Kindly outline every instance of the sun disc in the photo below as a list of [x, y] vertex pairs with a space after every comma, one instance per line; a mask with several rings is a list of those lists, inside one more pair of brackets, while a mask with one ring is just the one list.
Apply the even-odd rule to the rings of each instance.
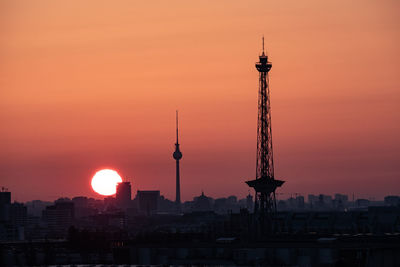
[[92, 189], [99, 194], [107, 196], [114, 195], [116, 192], [116, 187], [118, 183], [122, 182], [122, 178], [121, 177], [116, 171], [109, 169], [103, 169], [101, 170], [96, 172], [91, 181]]

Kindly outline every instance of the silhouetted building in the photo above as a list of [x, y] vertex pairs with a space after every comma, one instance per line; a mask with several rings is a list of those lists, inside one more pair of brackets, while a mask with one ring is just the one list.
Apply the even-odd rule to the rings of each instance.
[[24, 204], [28, 207], [27, 208], [28, 215], [33, 216], [41, 217], [42, 215], [43, 210], [48, 206], [52, 205], [53, 203], [54, 202], [50, 202], [38, 200], [35, 200], [27, 202]]
[[384, 201], [385, 205], [394, 206], [399, 206], [400, 204], [400, 197], [398, 196], [386, 196], [384, 199]]
[[116, 202], [116, 198], [112, 196], [108, 196], [104, 198], [104, 207], [106, 210], [111, 209], [116, 209], [117, 204]]
[[99, 210], [92, 206], [94, 205], [90, 205], [90, 201], [87, 197], [81, 196], [76, 197], [72, 198], [72, 202], [74, 203], [74, 214], [75, 218], [82, 218], [90, 216], [96, 214], [98, 211]]
[[48, 233], [50, 237], [54, 237], [61, 238], [66, 236], [67, 231], [69, 227], [73, 225], [74, 215], [74, 203], [70, 201], [56, 201], [54, 205], [46, 207], [46, 208], [43, 212], [43, 218], [47, 225], [48, 229]]
[[251, 196], [250, 192], [246, 198], [246, 207], [250, 212], [253, 211], [254, 206], [253, 206], [254, 204], [252, 194]]
[[337, 209], [341, 210], [345, 209], [348, 205], [348, 197], [347, 195], [339, 194], [335, 194], [334, 198], [332, 203], [334, 208]]
[[158, 203], [158, 208], [156, 209], [160, 212], [165, 213], [176, 213], [176, 202], [165, 198], [164, 196], [160, 196]]
[[116, 193], [116, 203], [118, 207], [127, 208], [129, 205], [130, 207], [131, 199], [131, 183], [129, 182], [122, 182], [117, 184]]
[[296, 196], [296, 208], [300, 209], [304, 209], [305, 207], [305, 203], [304, 196]]
[[12, 224], [18, 227], [23, 227], [26, 225], [27, 217], [27, 208], [23, 203], [13, 202], [15, 203], [11, 204], [10, 215], [10, 219]]
[[356, 206], [359, 207], [368, 207], [370, 205], [370, 201], [367, 199], [357, 199], [356, 202]]
[[214, 211], [217, 213], [222, 214], [227, 212], [227, 199], [225, 198], [217, 198], [219, 199], [215, 199], [214, 204]]
[[5, 191], [4, 187], [0, 193], [0, 240], [25, 240], [25, 229], [27, 218], [27, 209], [24, 204], [15, 202], [11, 204], [11, 192]]
[[0, 205], [9, 204], [11, 204], [11, 192], [5, 191], [4, 187], [2, 192], [1, 190], [0, 193]]
[[193, 209], [195, 211], [210, 211], [212, 210], [210, 198], [204, 195], [204, 192], [201, 192], [203, 193], [199, 196], [194, 198]]
[[0, 222], [4, 222], [9, 220], [10, 209], [11, 201], [11, 192], [5, 191], [0, 191]]
[[147, 190], [146, 191], [140, 190], [139, 191], [138, 189], [136, 199], [137, 197], [138, 208], [141, 213], [148, 215], [154, 214], [158, 209], [158, 201], [160, 197], [160, 191], [156, 190], [151, 191]]
[[308, 197], [308, 202], [311, 208], [314, 208], [316, 205], [318, 201], [318, 196], [311, 194], [309, 194]]
[[78, 207], [87, 207], [88, 205], [88, 198], [84, 196], [80, 196], [72, 198], [72, 202], [74, 203], [75, 210]]
[[15, 202], [11, 204], [10, 215], [10, 220], [12, 225], [13, 231], [13, 239], [16, 240], [24, 240], [25, 238], [25, 229], [27, 221], [27, 208], [23, 203], [19, 203]]
[[114, 212], [109, 212], [97, 214], [90, 216], [91, 228], [99, 229], [104, 230], [111, 231], [119, 229], [123, 229], [126, 225], [126, 217], [124, 212], [122, 211], [112, 211]]

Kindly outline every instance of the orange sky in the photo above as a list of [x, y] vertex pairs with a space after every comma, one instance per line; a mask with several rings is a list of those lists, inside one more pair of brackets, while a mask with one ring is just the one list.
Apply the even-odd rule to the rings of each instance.
[[175, 166], [173, 159], [175, 109], [180, 110], [182, 162], [182, 199], [187, 200], [203, 191], [214, 197], [234, 194], [243, 197], [249, 190], [243, 180], [255, 178], [258, 73], [254, 67], [261, 49], [261, 36], [265, 35], [267, 49], [273, 64], [270, 77], [275, 166], [277, 177], [287, 181], [278, 197], [285, 198], [294, 193], [355, 193], [356, 197], [380, 198], [388, 194], [400, 194], [400, 11], [400, 1], [294, 1], [56, 1], [2, 0], [0, 6], [0, 185], [10, 188], [15, 200], [54, 199], [60, 196], [95, 195], [90, 188], [90, 178], [98, 168], [112, 167], [133, 182], [134, 190], [158, 189], [169, 198], [174, 198]]

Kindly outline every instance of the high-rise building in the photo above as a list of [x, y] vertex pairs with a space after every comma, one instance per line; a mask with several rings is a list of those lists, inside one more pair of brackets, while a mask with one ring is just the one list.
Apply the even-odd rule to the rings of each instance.
[[5, 188], [2, 188], [1, 192], [0, 190], [0, 222], [4, 222], [9, 220], [10, 219], [9, 214], [10, 216], [11, 195], [11, 192], [8, 192]]
[[4, 187], [0, 192], [0, 240], [24, 240], [26, 223], [27, 219], [27, 208], [24, 204], [16, 202], [11, 203], [11, 192], [8, 192]]
[[131, 183], [129, 182], [122, 182], [117, 184], [116, 193], [116, 203], [119, 207], [126, 208], [130, 206], [131, 200]]
[[0, 205], [7, 204], [11, 204], [11, 192], [8, 192], [5, 188], [2, 188], [1, 192], [0, 190]]

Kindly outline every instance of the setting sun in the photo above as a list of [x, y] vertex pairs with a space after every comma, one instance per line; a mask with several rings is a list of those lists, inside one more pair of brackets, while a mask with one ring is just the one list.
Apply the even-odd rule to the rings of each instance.
[[104, 170], [97, 171], [93, 177], [91, 183], [93, 190], [99, 194], [107, 196], [114, 195], [116, 192], [116, 187], [118, 183], [122, 182], [122, 178], [121, 177], [116, 171], [109, 169], [102, 169]]

